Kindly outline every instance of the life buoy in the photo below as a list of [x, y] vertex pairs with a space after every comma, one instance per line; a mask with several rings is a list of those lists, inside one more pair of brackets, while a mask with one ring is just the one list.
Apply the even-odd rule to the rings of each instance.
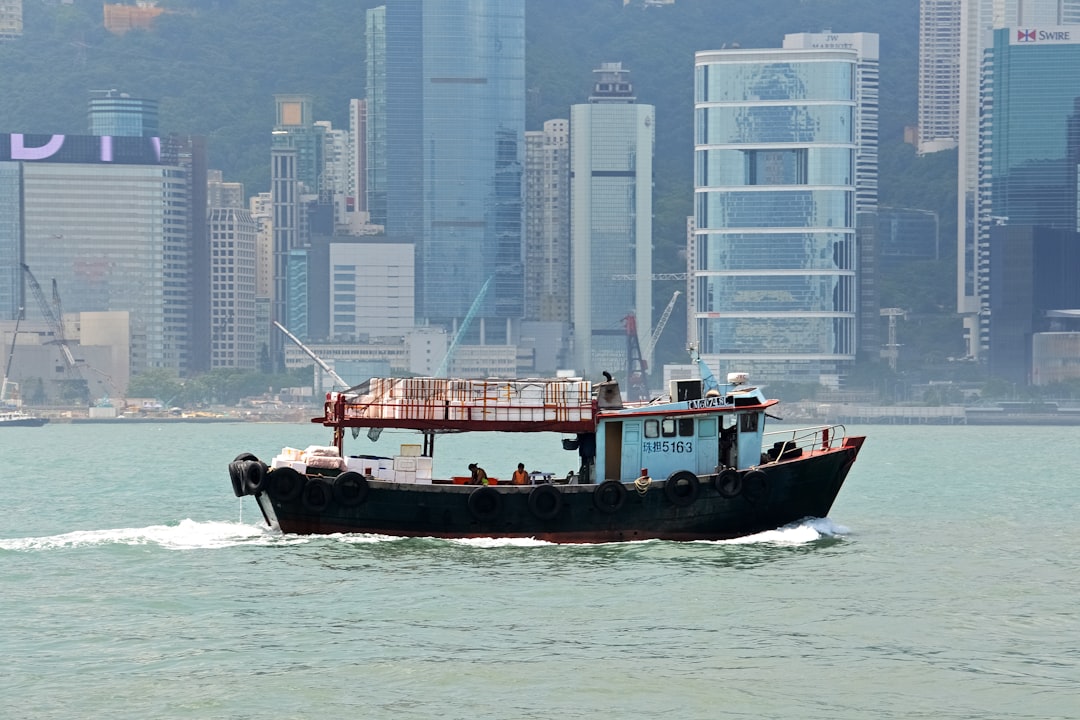
[[534, 516], [542, 520], [549, 520], [555, 518], [559, 513], [562, 507], [562, 493], [552, 484], [543, 484], [534, 487], [528, 497], [528, 507]]
[[303, 489], [305, 477], [296, 470], [290, 467], [280, 467], [269, 471], [269, 484], [268, 491], [272, 497], [280, 501], [289, 502], [296, 500], [300, 495]]
[[714, 480], [714, 486], [717, 492], [723, 497], [729, 499], [737, 497], [742, 490], [742, 479], [737, 470], [733, 468], [726, 468], [717, 475]]
[[764, 502], [769, 497], [769, 483], [767, 475], [762, 470], [752, 470], [743, 475], [742, 480], [742, 495], [746, 500], [752, 504], [758, 504]]
[[599, 484], [593, 494], [593, 499], [595, 507], [602, 512], [610, 514], [619, 510], [625, 502], [626, 496], [626, 490], [622, 483], [616, 480], [606, 480]]
[[700, 484], [696, 475], [690, 471], [683, 470], [672, 473], [664, 484], [664, 494], [672, 504], [681, 507], [692, 505], [698, 497], [700, 492]]
[[302, 500], [303, 504], [309, 511], [316, 512], [320, 512], [326, 509], [333, 497], [333, 492], [332, 488], [328, 482], [320, 478], [312, 478], [305, 483], [302, 493]]
[[256, 495], [260, 494], [267, 489], [267, 467], [257, 460], [247, 460], [240, 463], [241, 467], [240, 474], [244, 482], [244, 486], [248, 494]]
[[495, 519], [500, 515], [502, 507], [502, 495], [491, 486], [480, 486], [473, 490], [468, 497], [468, 508], [473, 517], [478, 521], [487, 522]]
[[242, 497], [247, 494], [244, 483], [239, 462], [234, 461], [229, 464], [229, 474], [232, 487], [236, 497]]
[[356, 471], [346, 471], [335, 478], [333, 486], [335, 498], [344, 506], [353, 506], [361, 504], [366, 501], [369, 490], [369, 486], [365, 477]]

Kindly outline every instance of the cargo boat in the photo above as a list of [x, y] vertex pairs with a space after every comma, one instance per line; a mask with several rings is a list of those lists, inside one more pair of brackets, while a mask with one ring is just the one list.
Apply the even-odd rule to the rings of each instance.
[[[580, 379], [462, 380], [439, 378], [374, 378], [363, 386], [326, 394], [323, 415], [311, 420], [333, 430], [332, 444], [301, 449], [285, 448], [268, 463], [247, 452], [228, 465], [235, 495], [254, 497], [267, 523], [287, 534], [361, 533], [442, 538], [506, 537], [532, 538], [559, 543], [595, 543], [656, 539], [680, 541], [729, 539], [771, 529], [806, 518], [827, 516], [866, 438], [847, 434], [842, 424], [764, 431], [777, 400], [769, 399], [741, 373], [729, 373], [727, 385], [719, 385], [699, 358], [702, 379], [673, 381], [668, 395], [643, 402], [624, 403], [617, 380], [609, 377], [595, 384]], [[458, 432], [550, 433], [555, 439], [552, 452], [575, 453], [574, 469], [565, 478], [536, 473], [524, 484], [505, 484], [505, 480], [472, 486], [471, 478], [433, 476], [435, 437]], [[343, 445], [347, 429], [356, 437], [365, 428], [373, 439], [386, 428], [417, 430], [420, 443], [403, 445], [397, 456], [348, 455]], [[551, 457], [529, 458], [539, 466], [552, 465]]]

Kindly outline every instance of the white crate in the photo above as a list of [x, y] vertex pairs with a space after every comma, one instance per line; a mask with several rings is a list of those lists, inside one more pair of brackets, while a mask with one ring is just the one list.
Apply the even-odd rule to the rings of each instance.
[[410, 471], [415, 473], [417, 465], [416, 462], [417, 458], [410, 456], [395, 456], [393, 464], [393, 469], [396, 471]]

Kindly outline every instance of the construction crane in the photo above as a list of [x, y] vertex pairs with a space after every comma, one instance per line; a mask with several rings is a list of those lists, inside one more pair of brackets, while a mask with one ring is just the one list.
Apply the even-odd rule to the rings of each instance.
[[335, 384], [344, 388], [350, 388], [350, 384], [348, 383], [339, 375], [324, 361], [279, 322], [275, 320], [273, 324], [304, 352], [324, 371], [328, 374]]
[[640, 350], [637, 333], [636, 316], [630, 312], [624, 319], [627, 347], [627, 383], [626, 394], [629, 401], [634, 402], [642, 402], [650, 399], [650, 395], [648, 375], [648, 364]]
[[89, 401], [89, 389], [88, 384], [82, 374], [80, 362], [75, 358], [65, 334], [60, 297], [55, 278], [52, 283], [53, 305], [49, 303], [40, 285], [27, 265], [23, 263], [22, 268], [44, 318], [52, 330], [54, 337], [53, 343], [59, 346], [65, 367], [66, 377], [62, 383], [63, 389], [61, 393], [63, 400], [78, 400], [85, 403]]
[[446, 377], [450, 363], [456, 349], [472, 321], [489, 289], [490, 285], [494, 278], [494, 274], [486, 280], [462, 322], [449, 347], [446, 354], [434, 375], [437, 378], [441, 378]]
[[6, 407], [10, 405], [19, 405], [14, 395], [9, 395], [9, 388], [17, 389], [18, 385], [16, 383], [9, 381], [10, 373], [15, 350], [19, 326], [23, 313], [23, 308], [20, 307], [17, 315], [11, 342], [11, 348], [6, 361], [5, 369], [2, 381], [0, 385], [0, 407]]
[[647, 360], [651, 360], [653, 351], [658, 340], [662, 333], [676, 303], [677, 299], [682, 293], [677, 290], [673, 294], [668, 304], [663, 312], [646, 345], [642, 353]]
[[40, 285], [27, 264], [23, 263], [22, 268], [32, 292], [39, 305], [42, 315], [54, 333], [55, 343], [59, 345], [68, 373], [77, 379], [81, 377], [78, 366], [65, 335], [62, 315], [58, 316], [60, 306], [59, 295], [55, 279], [52, 284], [53, 300], [55, 307], [49, 303]]

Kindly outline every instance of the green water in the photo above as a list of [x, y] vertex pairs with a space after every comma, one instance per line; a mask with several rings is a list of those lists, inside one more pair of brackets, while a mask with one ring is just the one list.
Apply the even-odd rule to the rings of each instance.
[[[868, 427], [868, 442], [828, 519], [813, 520], [737, 542], [558, 546], [528, 541], [395, 539], [365, 536], [283, 537], [264, 527], [253, 500], [232, 497], [226, 465], [241, 450], [271, 457], [280, 447], [327, 443], [323, 428], [305, 425], [52, 425], [38, 429], [4, 429], [0, 446], [8, 503], [0, 522], [0, 695], [10, 718], [434, 718], [1075, 718], [1080, 716], [1080, 524], [1080, 444], [1073, 428]], [[494, 475], [517, 464], [565, 472], [574, 460], [551, 438], [465, 436], [440, 439], [435, 472], [448, 475], [476, 460]], [[376, 447], [361, 437], [349, 450], [387, 454], [416, 436], [386, 433]]]

